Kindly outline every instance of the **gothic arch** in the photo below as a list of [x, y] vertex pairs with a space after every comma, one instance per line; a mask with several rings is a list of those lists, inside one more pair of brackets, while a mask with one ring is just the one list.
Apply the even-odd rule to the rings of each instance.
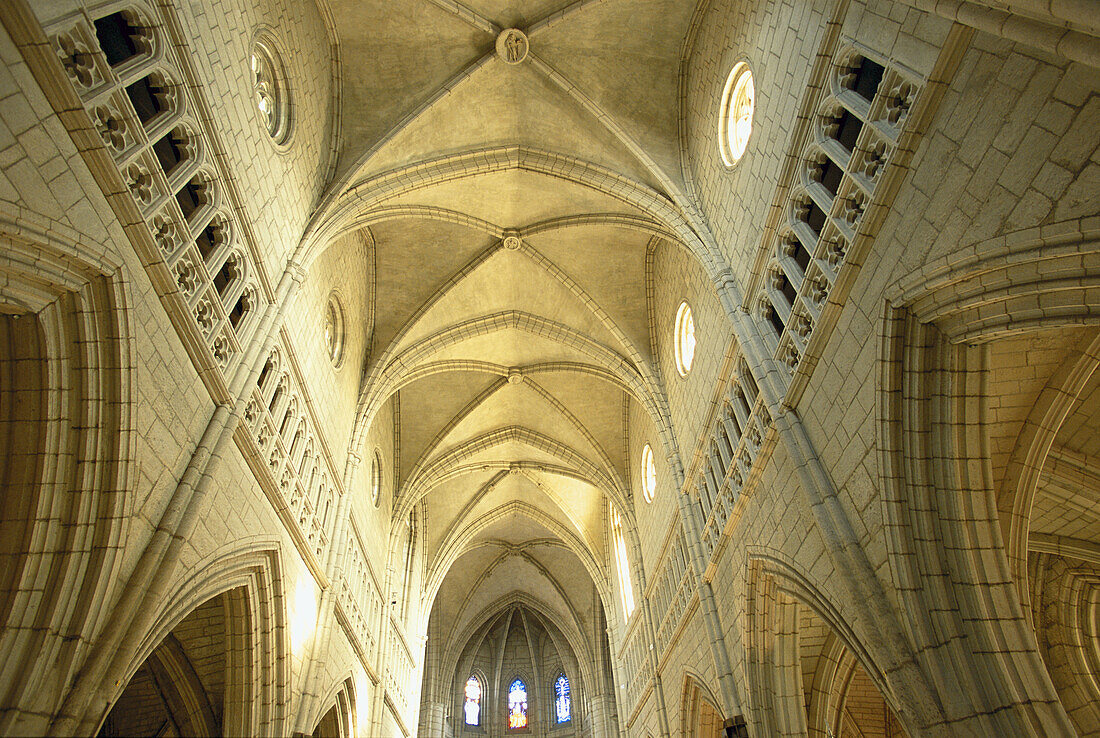
[[[624, 486], [621, 479], [605, 449], [576, 415], [572, 412], [550, 392], [529, 376], [523, 378], [526, 386], [563, 418], [576, 431], [580, 434], [596, 453], [600, 462], [609, 475], [617, 479], [619, 484]], [[419, 458], [410, 471], [407, 478], [411, 479], [417, 475], [453, 429], [474, 411], [487, 404], [494, 394], [505, 388], [509, 383], [505, 375], [496, 380], [474, 398], [440, 429], [424, 449]]]
[[454, 528], [439, 547], [437, 556], [430, 566], [425, 586], [426, 598], [433, 599], [451, 566], [479, 533], [498, 521], [514, 514], [520, 514], [544, 526], [556, 535], [570, 551], [574, 553], [585, 567], [598, 589], [605, 607], [609, 606], [611, 591], [606, 572], [583, 540], [563, 525], [560, 521], [529, 504], [520, 500], [513, 500], [472, 521], [462, 528]]
[[351, 738], [357, 734], [358, 717], [356, 713], [356, 704], [354, 678], [348, 674], [328, 690], [325, 698], [317, 703], [319, 714], [306, 724], [313, 723], [314, 727], [311, 733], [315, 738]]
[[1034, 594], [1032, 598], [1040, 648], [1052, 680], [1061, 700], [1080, 735], [1093, 735], [1100, 729], [1100, 610], [1100, 562], [1087, 562], [1044, 553], [1030, 555]]
[[[897, 651], [891, 654], [877, 653], [859, 637], [853, 624], [799, 568], [780, 553], [750, 546], [747, 576], [746, 656], [750, 695], [770, 695], [774, 691], [779, 700], [771, 698], [764, 704], [752, 704], [754, 718], [763, 730], [785, 735], [802, 735], [813, 726], [807, 724], [800, 669], [798, 664], [797, 607], [807, 607], [828, 626], [840, 648], [851, 654], [864, 670], [886, 703], [904, 722], [917, 723], [935, 707], [911, 704], [897, 695], [887, 673], [888, 666], [908, 658], [904, 644], [896, 644]], [[787, 713], [776, 725], [761, 726], [759, 715], [779, 716], [779, 710]], [[799, 714], [792, 722], [786, 718]], [[911, 685], [898, 685], [905, 689]]]
[[136, 671], [126, 680], [126, 684], [99, 727], [99, 736], [126, 736], [173, 730], [182, 736], [213, 737], [241, 727], [243, 697], [249, 685], [244, 680], [250, 677], [246, 670], [242, 673], [234, 646], [236, 623], [231, 619], [239, 615], [240, 590], [232, 589], [217, 595], [197, 606], [180, 621], [149, 654]]
[[[572, 329], [539, 316], [517, 311], [482, 316], [441, 330], [404, 349], [388, 361], [379, 361], [371, 375], [365, 382], [358, 409], [350, 446], [354, 454], [359, 452], [374, 417], [383, 404], [403, 383], [410, 373], [430, 362], [432, 356], [446, 348], [486, 334], [510, 329], [535, 334], [582, 352], [597, 365], [608, 371], [629, 388], [629, 392], [642, 404], [664, 434], [668, 434], [668, 445], [675, 447], [670, 427], [666, 428], [668, 417], [659, 389], [622, 355]], [[354, 465], [349, 465], [347, 476], [354, 470]]]
[[[890, 569], [901, 597], [900, 608], [918, 659], [933, 673], [944, 664], [956, 664], [949, 680], [937, 688], [948, 721], [970, 719], [972, 731], [1017, 732], [1036, 725], [1068, 734], [1072, 729], [1038, 653], [1012, 567], [1020, 565], [1021, 514], [1029, 496], [1028, 468], [1036, 464], [1048, 431], [1026, 434], [1013, 459], [1016, 466], [1012, 497], [998, 504], [984, 429], [984, 398], [988, 356], [981, 345], [1004, 337], [1053, 328], [1098, 323], [1100, 306], [1088, 263], [1100, 250], [1100, 235], [1083, 220], [1053, 225], [1046, 236], [1041, 229], [999, 237], [958, 250], [887, 291], [878, 399], [880, 464]], [[1047, 426], [1060, 403], [1041, 402], [1030, 420], [1033, 426]], [[1077, 363], [1064, 380], [1075, 386], [1090, 369]], [[940, 611], [952, 614], [933, 623], [926, 613]], [[1001, 525], [1006, 525], [1012, 549], [1006, 551]], [[1001, 520], [998, 509], [1014, 518]]]
[[1100, 367], [1100, 331], [1083, 351], [1073, 351], [1062, 366], [1056, 371], [1038, 397], [1019, 435], [998, 494], [997, 506], [1007, 554], [1022, 605], [1029, 616], [1028, 539], [1032, 508], [1044, 463], [1063, 422], [1076, 403], [1093, 375]]
[[290, 656], [281, 563], [277, 543], [262, 539], [244, 539], [233, 549], [215, 553], [196, 565], [194, 574], [159, 609], [153, 625], [142, 638], [125, 672], [126, 677], [119, 686], [105, 688], [106, 707], [96, 720], [100, 723], [135, 672], [183, 619], [200, 605], [220, 595], [226, 595], [228, 631], [226, 705], [222, 728], [227, 735], [281, 734], [288, 718], [288, 693], [290, 686]]
[[681, 735], [687, 738], [719, 738], [723, 735], [724, 721], [720, 701], [703, 679], [689, 669], [685, 669], [681, 697]]
[[[416, 469], [404, 484], [394, 511], [394, 518], [398, 519], [435, 486], [444, 479], [454, 475], [464, 468], [463, 462], [487, 450], [507, 443], [517, 443], [551, 455], [562, 461], [564, 473], [605, 491], [613, 497], [617, 504], [624, 505], [628, 503], [628, 494], [622, 481], [614, 468], [602, 468], [589, 460], [580, 452], [536, 431], [518, 425], [492, 430], [470, 440], [442, 455], [426, 466]], [[481, 464], [475, 464], [473, 468], [480, 468]]]
[[832, 698], [842, 659], [853, 656], [834, 632], [829, 632], [818, 659], [818, 667], [815, 672], [811, 693], [807, 697], [807, 725], [808, 733], [815, 738], [824, 738], [829, 735], [833, 724]]
[[[456, 673], [464, 649], [470, 639], [489, 622], [503, 613], [522, 606], [558, 627], [565, 638], [567, 646], [577, 660], [577, 672], [583, 685], [596, 683], [590, 666], [593, 662], [582, 633], [580, 623], [574, 622], [562, 622], [560, 614], [540, 599], [519, 591], [513, 591], [488, 604], [469, 620], [467, 626], [453, 634], [441, 659], [441, 673], [448, 674]], [[499, 684], [493, 682], [494, 691]], [[531, 682], [526, 680], [530, 691]]]
[[[849, 709], [849, 701], [859, 701], [864, 708], [868, 703], [881, 702], [881, 694], [875, 694], [873, 684], [868, 685], [866, 673], [853, 653], [846, 649], [834, 633], [829, 633], [819, 658], [812, 692], [807, 702], [806, 719], [809, 735], [824, 738], [828, 736], [858, 735], [868, 728], [885, 728], [886, 735], [898, 735], [895, 731], [888, 728], [892, 723], [898, 729], [892, 712], [880, 713], [873, 716], [882, 718], [882, 723], [877, 725], [865, 725], [852, 715]], [[867, 718], [865, 710], [855, 714]]]
[[548, 568], [540, 563], [536, 558], [521, 550], [506, 549], [489, 564], [479, 576], [463, 604], [462, 610], [472, 603], [472, 592], [476, 591], [477, 585], [489, 579], [496, 568], [510, 557], [515, 556], [521, 559], [526, 564], [537, 570], [550, 584], [553, 589], [566, 605], [566, 610], [571, 620], [578, 628], [581, 621], [580, 615], [570, 602], [564, 587]]
[[[969, 397], [982, 395], [981, 381], [985, 368], [982, 350], [950, 344], [935, 326], [923, 324], [905, 310], [888, 307], [880, 402], [880, 437], [882, 485], [890, 571], [900, 594], [900, 612], [918, 661], [930, 660], [928, 670], [954, 663], [951, 686], [943, 685], [937, 690], [949, 723], [953, 716], [979, 715], [972, 719], [989, 722], [987, 730], [1020, 731], [1017, 722], [1067, 724], [1038, 655], [1015, 588], [1002, 540], [988, 464], [981, 436], [982, 412]], [[1002, 642], [1020, 644], [1009, 657], [997, 655]], [[934, 623], [928, 614], [946, 608], [951, 615]], [[1020, 674], [1034, 673], [1040, 677], [1021, 684]], [[999, 663], [1006, 657], [1016, 663], [1009, 669]], [[998, 675], [994, 687], [989, 686], [992, 673]], [[900, 582], [913, 582], [912, 588], [901, 588]], [[969, 541], [963, 547], [949, 541]], [[970, 433], [954, 432], [969, 427]]]
[[131, 501], [127, 492], [131, 483], [133, 385], [129, 374], [131, 347], [127, 291], [119, 268], [103, 256], [101, 248], [84, 246], [78, 235], [0, 212], [0, 302], [3, 306], [0, 370], [3, 374], [0, 469], [5, 493], [0, 506], [0, 549], [10, 563], [0, 584], [0, 648], [9, 666], [0, 679], [0, 702], [11, 707], [0, 721], [0, 732], [43, 729], [31, 726], [38, 716], [55, 712], [58, 705], [42, 703], [53, 690], [40, 689], [47, 682], [68, 683], [87, 655], [87, 646], [104, 627], [105, 611], [97, 605], [109, 600], [120, 562], [118, 554]]
[[455, 732], [460, 733], [465, 724], [465, 717], [464, 712], [465, 698], [464, 687], [471, 677], [476, 678], [481, 688], [481, 695], [479, 703], [479, 723], [478, 727], [487, 732], [494, 720], [492, 710], [486, 710], [486, 705], [495, 704], [496, 689], [481, 668], [472, 664], [464, 670], [456, 669], [450, 691], [447, 696], [449, 701], [456, 703], [457, 709], [452, 713], [459, 717], [455, 722], [456, 727]]
[[704, 241], [678, 208], [664, 196], [605, 167], [570, 156], [526, 146], [510, 146], [462, 152], [383, 173], [366, 180], [330, 190], [299, 245], [295, 260], [307, 267], [330, 239], [363, 211], [370, 211], [401, 195], [444, 182], [500, 171], [519, 170], [540, 174], [601, 192], [642, 211], [670, 230], [691, 249], [714, 284], [720, 284], [727, 266], [712, 238]]
[[760, 559], [750, 561], [746, 601], [746, 655], [749, 690], [755, 721], [762, 733], [780, 735], [802, 735], [807, 733], [798, 644], [798, 602], [784, 590], [774, 573], [765, 573], [765, 565]]
[[1100, 300], [1096, 293], [1097, 278], [1088, 261], [1100, 253], [1100, 229], [1088, 219], [1076, 219], [1015, 232], [965, 246], [931, 263], [886, 291], [887, 301], [896, 308], [905, 307], [920, 323], [935, 324], [951, 344], [977, 344], [1032, 330], [1100, 323]]

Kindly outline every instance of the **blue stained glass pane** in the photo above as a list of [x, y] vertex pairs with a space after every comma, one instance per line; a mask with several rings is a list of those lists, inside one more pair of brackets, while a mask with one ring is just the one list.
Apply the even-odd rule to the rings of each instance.
[[560, 724], [570, 721], [571, 717], [571, 712], [570, 689], [568, 680], [562, 673], [557, 679], [555, 683], [555, 707], [556, 721]]

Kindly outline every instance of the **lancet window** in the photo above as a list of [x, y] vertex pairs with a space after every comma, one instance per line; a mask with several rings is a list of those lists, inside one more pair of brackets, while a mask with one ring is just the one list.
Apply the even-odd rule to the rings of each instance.
[[508, 693], [508, 729], [513, 730], [528, 727], [527, 702], [527, 691], [526, 686], [522, 679], [516, 678], [510, 686]]
[[568, 678], [562, 673], [560, 673], [554, 683], [555, 705], [554, 716], [557, 724], [563, 724], [571, 721], [571, 705], [570, 686]]
[[465, 726], [480, 726], [481, 708], [481, 700], [482, 690], [480, 682], [475, 675], [471, 675], [467, 681], [464, 688], [464, 704], [463, 709]]

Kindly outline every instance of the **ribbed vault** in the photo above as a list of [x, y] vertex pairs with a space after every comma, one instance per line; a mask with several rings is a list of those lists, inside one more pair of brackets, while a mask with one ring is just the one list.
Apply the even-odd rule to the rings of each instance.
[[[396, 449], [392, 521], [403, 521], [418, 510], [426, 558], [421, 606], [432, 614], [429, 639], [455, 649], [458, 633], [495, 627], [483, 618], [486, 603], [535, 601], [589, 670], [595, 666], [607, 607], [617, 607], [608, 530], [609, 501], [622, 513], [629, 547], [637, 547], [628, 430], [630, 417], [647, 417], [655, 431], [654, 446], [677, 480], [682, 469], [657, 356], [648, 285], [655, 250], [685, 248], [698, 258], [705, 274], [718, 281], [726, 266], [687, 200], [681, 172], [678, 111], [682, 47], [692, 21], [694, 4], [668, 0], [565, 1], [329, 0], [343, 75], [337, 176], [325, 193], [302, 242], [301, 259], [307, 265], [344, 234], [360, 232], [373, 247], [375, 282], [372, 318], [345, 478], [348, 489], [363, 488], [380, 423], [393, 423]], [[497, 49], [497, 37], [507, 28], [519, 28], [530, 46], [520, 64], [509, 63]], [[608, 33], [629, 26], [638, 33]]]
[[[430, 614], [424, 700], [447, 703], [459, 660], [492, 632], [536, 628], [590, 680], [605, 677], [608, 608], [619, 608], [609, 530], [609, 504], [621, 512], [628, 548], [638, 549], [629, 429], [633, 418], [648, 418], [654, 447], [678, 485], [682, 467], [659, 361], [649, 286], [656, 251], [687, 249], [714, 283], [729, 271], [688, 199], [682, 175], [678, 117], [682, 56], [696, 4], [673, 0], [477, 0], [460, 4], [449, 0], [329, 0], [342, 70], [340, 137], [336, 177], [325, 192], [302, 241], [299, 258], [308, 267], [330, 244], [355, 231], [373, 246], [374, 284], [372, 319], [345, 475], [347, 489], [364, 489], [377, 442], [391, 427], [395, 449], [391, 522], [417, 519], [425, 557], [420, 611]], [[527, 52], [521, 63], [509, 63], [497, 48], [497, 38], [509, 27], [525, 33]], [[646, 586], [638, 569], [634, 586]], [[610, 33], [629, 26], [637, 33]]]

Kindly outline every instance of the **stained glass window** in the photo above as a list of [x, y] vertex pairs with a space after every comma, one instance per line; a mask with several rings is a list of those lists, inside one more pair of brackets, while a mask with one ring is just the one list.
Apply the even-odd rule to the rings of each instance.
[[526, 728], [528, 724], [527, 709], [527, 692], [525, 684], [521, 679], [516, 679], [511, 684], [508, 694], [508, 729]]
[[556, 723], [561, 724], [571, 721], [571, 709], [570, 688], [568, 678], [563, 674], [559, 674], [555, 682], [554, 688], [555, 692], [555, 711]]
[[464, 691], [465, 700], [464, 705], [465, 724], [471, 726], [480, 726], [480, 710], [481, 686], [479, 681], [476, 676], [471, 676], [466, 683]]

